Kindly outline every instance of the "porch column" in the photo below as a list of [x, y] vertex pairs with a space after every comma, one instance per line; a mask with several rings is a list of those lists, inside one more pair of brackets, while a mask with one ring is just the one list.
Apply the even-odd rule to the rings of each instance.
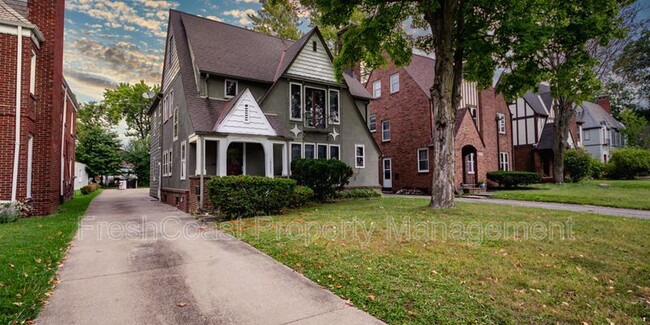
[[219, 140], [217, 146], [218, 146], [217, 163], [217, 176], [226, 176], [227, 172], [227, 149], [229, 145], [230, 141], [226, 139], [222, 139], [224, 140]]
[[202, 142], [200, 137], [196, 143], [196, 150], [195, 155], [196, 153], [195, 168], [195, 175], [200, 175], [201, 165], [201, 161], [203, 158], [201, 154], [203, 149], [203, 140]]
[[267, 141], [263, 141], [262, 144], [264, 151], [265, 174], [267, 178], [268, 177], [272, 178], [274, 177], [273, 158], [273, 145], [271, 142]]
[[286, 141], [283, 145], [282, 150], [282, 176], [284, 177], [288, 177], [289, 175], [288, 156], [288, 145]]

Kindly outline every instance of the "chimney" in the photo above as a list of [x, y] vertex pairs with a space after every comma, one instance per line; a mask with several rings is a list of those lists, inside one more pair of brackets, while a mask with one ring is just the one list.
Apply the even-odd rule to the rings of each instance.
[[608, 96], [599, 96], [597, 100], [597, 104], [601, 106], [608, 114], [611, 114], [611, 107], [610, 103], [609, 98]]

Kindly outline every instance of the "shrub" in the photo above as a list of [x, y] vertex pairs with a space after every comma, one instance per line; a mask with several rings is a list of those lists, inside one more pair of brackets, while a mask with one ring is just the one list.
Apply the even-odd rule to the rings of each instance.
[[1, 204], [0, 205], [0, 224], [9, 223], [17, 221], [20, 217], [21, 216], [21, 212], [16, 205], [15, 205], [11, 203], [3, 203]]
[[91, 183], [79, 189], [82, 195], [86, 195], [96, 191], [99, 187], [100, 186], [96, 183]]
[[365, 198], [369, 198], [380, 197], [381, 193], [373, 189], [367, 188], [357, 188], [355, 189], [339, 191], [335, 194], [338, 199]]
[[353, 173], [353, 169], [343, 162], [338, 160], [308, 159], [293, 160], [291, 166], [292, 174], [292, 178], [296, 180], [298, 185], [310, 187], [314, 192], [315, 199], [319, 201], [329, 201], [335, 198], [336, 191], [341, 189], [349, 183], [349, 179]]
[[640, 175], [646, 174], [650, 172], [650, 151], [648, 150], [636, 148], [627, 148], [623, 149], [619, 149], [612, 152], [611, 157], [606, 167], [608, 177], [616, 179], [632, 179]]
[[288, 206], [292, 208], [298, 208], [304, 206], [312, 200], [314, 196], [314, 192], [311, 188], [304, 186], [295, 186], [293, 193], [289, 202]]
[[256, 176], [228, 176], [224, 177], [217, 177], [210, 179], [207, 183], [207, 187], [209, 191], [209, 196], [215, 208], [219, 209], [223, 216], [228, 218], [241, 217], [248, 217], [263, 214], [268, 215], [280, 212], [280, 210], [288, 205], [294, 191], [295, 181], [290, 179], [276, 178], [271, 178]]
[[528, 172], [504, 171], [495, 171], [487, 173], [487, 178], [492, 181], [497, 183], [501, 186], [508, 188], [515, 187], [522, 185], [539, 183], [542, 179], [542, 175], [538, 173]]
[[573, 183], [578, 182], [587, 177], [590, 173], [592, 158], [590, 154], [584, 150], [580, 149], [576, 150], [570, 150], [565, 153], [564, 162], [564, 169], [565, 177], [569, 178]]
[[593, 179], [600, 179], [604, 176], [605, 170], [605, 164], [603, 164], [600, 160], [596, 159], [592, 159], [591, 165], [590, 168], [590, 177]]

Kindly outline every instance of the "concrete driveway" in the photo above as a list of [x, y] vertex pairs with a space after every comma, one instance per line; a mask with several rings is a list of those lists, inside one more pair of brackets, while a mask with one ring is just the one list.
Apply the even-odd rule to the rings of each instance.
[[76, 240], [59, 272], [60, 281], [47, 305], [36, 320], [38, 324], [308, 324], [372, 324], [381, 322], [366, 313], [348, 305], [338, 297], [250, 246], [209, 227], [203, 228], [189, 215], [151, 199], [146, 189], [124, 191], [107, 190], [93, 201], [82, 224]]

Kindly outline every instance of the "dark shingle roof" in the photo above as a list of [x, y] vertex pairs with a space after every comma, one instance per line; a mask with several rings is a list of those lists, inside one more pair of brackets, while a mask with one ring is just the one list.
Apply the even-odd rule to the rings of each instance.
[[344, 73], [343, 75], [345, 83], [348, 85], [350, 93], [354, 97], [362, 99], [368, 99], [368, 100], [372, 99], [372, 96], [358, 80], [354, 77], [348, 73]]
[[25, 18], [24, 16], [17, 12], [17, 11], [2, 0], [0, 0], [0, 20], [8, 22], [18, 23], [22, 25], [31, 25], [30, 21]]
[[412, 57], [411, 63], [405, 67], [405, 70], [422, 90], [426, 96], [430, 98], [430, 89], [433, 85], [434, 81], [434, 67], [435, 59], [427, 57], [421, 55], [413, 54]]
[[590, 102], [584, 102], [580, 105], [583, 109], [583, 113], [581, 115], [581, 119], [583, 123], [583, 129], [600, 128], [603, 124], [612, 128], [616, 129], [620, 129], [624, 127], [624, 125], [615, 119], [614, 120], [613, 116], [603, 109], [600, 105]]
[[544, 127], [538, 143], [536, 149], [540, 150], [551, 149], [553, 148], [554, 137], [554, 133], [555, 127], [554, 123], [546, 123]]

